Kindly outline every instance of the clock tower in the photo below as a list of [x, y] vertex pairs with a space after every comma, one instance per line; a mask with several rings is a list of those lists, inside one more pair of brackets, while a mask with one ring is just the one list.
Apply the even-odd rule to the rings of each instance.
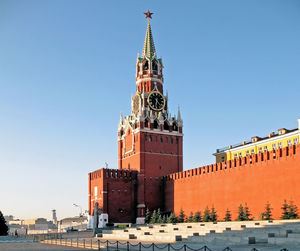
[[183, 140], [183, 123], [179, 108], [176, 116], [169, 113], [168, 104], [168, 94], [164, 90], [163, 66], [162, 59], [157, 57], [152, 33], [150, 23], [152, 13], [148, 11], [145, 16], [148, 20], [146, 33], [142, 55], [137, 57], [136, 66], [136, 92], [132, 99], [132, 109], [131, 114], [125, 117], [121, 114], [118, 130], [118, 159], [119, 169], [135, 170], [138, 171], [137, 188], [137, 223], [142, 223], [146, 208], [155, 209], [162, 207], [163, 201], [161, 182], [161, 177], [172, 173], [181, 172], [183, 164], [182, 150]]

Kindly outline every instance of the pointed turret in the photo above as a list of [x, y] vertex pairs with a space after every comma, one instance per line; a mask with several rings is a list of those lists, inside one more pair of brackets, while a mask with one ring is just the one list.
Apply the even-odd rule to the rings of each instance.
[[183, 120], [181, 118], [180, 107], [178, 105], [178, 109], [177, 120]]
[[119, 124], [121, 125], [123, 122], [123, 113], [121, 111], [120, 115], [120, 119]]
[[178, 126], [181, 127], [183, 126], [183, 122], [181, 116], [180, 108], [178, 105], [178, 112], [177, 116]]
[[155, 48], [154, 41], [152, 34], [150, 23], [150, 20], [148, 20], [147, 29], [144, 44], [142, 56], [143, 58], [145, 57], [151, 60], [155, 58], [156, 58], [156, 52]]

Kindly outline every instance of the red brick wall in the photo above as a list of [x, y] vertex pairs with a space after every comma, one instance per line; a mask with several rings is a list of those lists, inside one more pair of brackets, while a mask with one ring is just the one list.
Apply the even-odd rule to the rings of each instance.
[[[158, 177], [181, 171], [182, 171], [182, 136], [172, 136], [155, 133], [151, 133], [149, 130], [149, 133], [141, 132], [135, 134], [135, 146], [134, 151], [128, 153], [123, 155], [123, 141], [119, 141], [119, 169], [125, 169], [136, 170], [142, 173], [147, 177]], [[132, 148], [132, 135], [126, 135], [125, 140], [124, 138], [126, 151]], [[149, 136], [153, 137], [150, 143], [149, 141]], [[171, 144], [171, 137], [173, 140], [173, 144]]]
[[181, 208], [185, 211], [186, 215], [199, 210], [203, 212], [206, 206], [210, 207], [214, 205], [220, 220], [224, 218], [225, 212], [227, 208], [231, 211], [233, 219], [237, 218], [237, 209], [240, 204], [247, 204], [251, 212], [255, 219], [259, 219], [261, 214], [264, 210], [265, 205], [268, 201], [273, 209], [273, 218], [278, 219], [281, 215], [281, 207], [284, 200], [293, 200], [296, 205], [300, 208], [300, 145], [271, 152], [245, 157], [240, 159], [202, 167], [175, 174], [169, 175], [165, 180], [165, 210], [174, 211], [177, 215]]
[[[131, 171], [121, 170], [105, 169], [101, 169], [96, 171], [89, 174], [89, 189], [90, 193], [89, 200], [89, 209], [90, 215], [93, 215], [93, 211], [96, 200], [102, 209], [103, 213], [109, 213], [109, 222], [134, 222], [136, 217], [136, 186], [137, 172]], [[98, 188], [98, 194], [96, 198], [95, 194], [95, 186], [99, 187]]]

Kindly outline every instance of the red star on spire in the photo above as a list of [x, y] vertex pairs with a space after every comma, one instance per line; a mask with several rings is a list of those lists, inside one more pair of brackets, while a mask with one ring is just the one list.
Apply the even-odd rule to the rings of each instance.
[[147, 18], [151, 19], [152, 18], [152, 14], [154, 14], [150, 12], [148, 8], [148, 10], [145, 14], [144, 12], [145, 16], [145, 18]]

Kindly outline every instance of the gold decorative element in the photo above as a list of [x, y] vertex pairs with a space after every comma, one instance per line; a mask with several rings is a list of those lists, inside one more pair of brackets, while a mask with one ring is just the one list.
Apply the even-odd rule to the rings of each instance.
[[134, 113], [138, 113], [139, 112], [140, 102], [140, 98], [138, 94], [136, 94], [133, 98], [133, 102], [132, 109]]

